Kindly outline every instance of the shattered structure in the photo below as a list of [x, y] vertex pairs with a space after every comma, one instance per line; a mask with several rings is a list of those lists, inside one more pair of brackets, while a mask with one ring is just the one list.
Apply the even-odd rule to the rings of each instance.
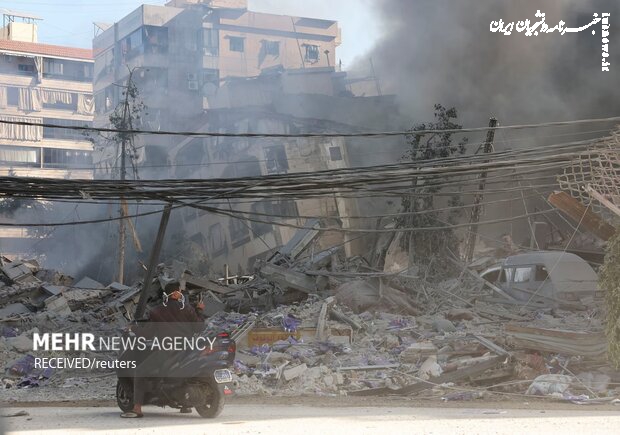
[[[235, 365], [237, 392], [242, 395], [291, 395], [410, 396], [441, 399], [445, 401], [528, 395], [544, 396], [576, 403], [607, 403], [617, 399], [620, 374], [606, 365], [606, 346], [599, 306], [573, 311], [517, 303], [496, 292], [496, 288], [464, 265], [462, 277], [431, 284], [422, 278], [372, 273], [375, 265], [359, 257], [347, 257], [342, 249], [311, 250], [320, 233], [308, 238], [308, 229], [299, 231], [289, 244], [267, 261], [257, 262], [255, 274], [244, 276], [202, 277], [193, 275], [182, 263], [158, 266], [155, 287], [163, 289], [180, 282], [191, 299], [203, 299], [205, 324], [209, 330], [228, 331], [236, 341], [238, 350]], [[59, 386], [79, 386], [94, 399], [109, 399], [114, 393], [110, 386], [102, 387], [104, 372], [89, 380], [80, 377], [80, 372], [34, 370], [31, 334], [49, 323], [64, 331], [119, 331], [132, 316], [142, 286], [127, 287], [114, 283], [106, 286], [86, 277], [78, 282], [60, 273], [41, 269], [35, 262], [2, 262], [2, 336], [0, 346], [6, 371], [3, 381], [6, 396], [35, 401], [39, 394]], [[161, 303], [153, 296], [151, 306]], [[36, 391], [23, 389], [41, 386]]]

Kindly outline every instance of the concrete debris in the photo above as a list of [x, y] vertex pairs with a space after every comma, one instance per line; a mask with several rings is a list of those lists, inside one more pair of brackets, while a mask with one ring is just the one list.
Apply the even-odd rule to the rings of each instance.
[[571, 384], [572, 379], [571, 376], [552, 374], [550, 375], [542, 375], [536, 378], [532, 384], [531, 384], [526, 392], [529, 395], [551, 395], [555, 393], [559, 393], [561, 394], [568, 390]]
[[290, 381], [302, 375], [308, 368], [306, 364], [301, 364], [301, 365], [285, 370], [284, 371], [282, 376], [286, 381]]
[[24, 353], [31, 352], [33, 348], [33, 343], [32, 339], [28, 338], [26, 335], [22, 334], [22, 335], [15, 337], [7, 339], [9, 345], [13, 347], [17, 352]]
[[[432, 283], [413, 275], [376, 276], [376, 270], [360, 257], [344, 258], [344, 249], [328, 249], [314, 254], [320, 222], [311, 222], [293, 241], [267, 261], [256, 262], [255, 275], [195, 276], [180, 261], [171, 266], [159, 265], [152, 283], [149, 308], [158, 303], [157, 295], [181, 285], [191, 302], [204, 301], [205, 327], [230, 333], [238, 345], [234, 369], [238, 394], [267, 396], [332, 395], [420, 395], [445, 400], [473, 400], [495, 392], [546, 395], [577, 403], [619, 396], [620, 374], [607, 366], [601, 313], [597, 311], [571, 311], [559, 307], [529, 306], [506, 299], [498, 300], [500, 293], [482, 284], [480, 276], [466, 268], [460, 277]], [[72, 278], [55, 271], [42, 270], [34, 262], [5, 262], [0, 272], [0, 359], [11, 372], [0, 383], [23, 399], [56, 388], [51, 396], [66, 397], [66, 385], [78, 385], [88, 399], [109, 399], [114, 395], [113, 381], [81, 378], [78, 372], [57, 370], [53, 375], [33, 372], [28, 364], [34, 354], [32, 346], [33, 325], [51, 327], [64, 332], [121, 330], [133, 317], [143, 283], [128, 286], [114, 282], [108, 286], [86, 277], [74, 284]], [[494, 260], [489, 257], [477, 267], [482, 268]], [[20, 386], [34, 387], [21, 392]]]

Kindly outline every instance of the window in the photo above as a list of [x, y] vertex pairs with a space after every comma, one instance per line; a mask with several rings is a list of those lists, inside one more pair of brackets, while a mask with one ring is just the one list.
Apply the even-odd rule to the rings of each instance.
[[276, 41], [263, 41], [265, 53], [267, 55], [275, 56], [279, 56], [280, 52], [280, 42]]
[[91, 82], [93, 77], [93, 64], [88, 62], [83, 62], [57, 59], [47, 58], [43, 58], [43, 77], [48, 78], [57, 79], [86, 82]]
[[245, 39], [241, 37], [231, 37], [229, 38], [230, 46], [230, 51], [237, 52], [244, 52], [244, 45]]
[[305, 45], [305, 49], [306, 51], [305, 56], [305, 60], [308, 62], [317, 62], [319, 59], [319, 46], [315, 45]]
[[264, 152], [265, 156], [267, 172], [269, 174], [275, 174], [286, 173], [289, 169], [287, 157], [286, 152], [284, 145], [278, 145], [265, 148]]
[[19, 88], [15, 87], [8, 87], [7, 90], [7, 105], [10, 106], [18, 106], [19, 102]]
[[4, 165], [19, 167], [40, 167], [40, 148], [35, 148], [14, 146], [2, 145], [0, 148], [0, 162]]
[[487, 273], [482, 275], [481, 277], [488, 282], [493, 283], [494, 283], [498, 280], [501, 270], [500, 269], [496, 270], [495, 270], [487, 272]]
[[62, 101], [58, 98], [54, 98], [51, 102], [43, 102], [42, 104], [43, 108], [65, 110], [71, 110], [76, 111], [78, 103], [78, 94], [72, 93], [70, 97], [71, 102], [66, 102], [70, 100], [68, 100]]
[[529, 267], [520, 267], [515, 269], [513, 282], [516, 283], [523, 283], [530, 282], [532, 274], [532, 267], [527, 266]]
[[271, 203], [271, 208], [272, 206], [271, 213], [275, 216], [280, 216], [292, 218], [296, 218], [298, 215], [298, 211], [296, 202], [292, 200], [278, 200], [280, 201], [275, 201]]
[[44, 71], [46, 75], [51, 75], [62, 76], [64, 73], [64, 66], [63, 61], [55, 59], [44, 59]]
[[250, 241], [250, 231], [247, 225], [243, 220], [239, 219], [231, 218], [230, 220], [229, 227], [231, 242], [234, 249]]
[[330, 156], [332, 161], [339, 161], [343, 160], [341, 149], [340, 147], [331, 147], [329, 148]]
[[90, 168], [93, 164], [92, 155], [91, 151], [78, 150], [58, 149], [44, 148], [43, 153], [43, 168]]
[[55, 128], [43, 127], [43, 138], [54, 139], [75, 139], [79, 140], [81, 139], [86, 140], [86, 138], [81, 130], [74, 130], [69, 127], [84, 126], [92, 126], [92, 122], [73, 120], [48, 118], [43, 118], [43, 124], [52, 124], [64, 126], [69, 128]]
[[502, 283], [507, 283], [512, 281], [512, 277], [514, 276], [514, 268], [504, 268], [501, 273], [499, 282]]
[[208, 254], [213, 257], [226, 253], [227, 251], [226, 239], [222, 230], [222, 226], [219, 222], [209, 227], [207, 240]]
[[150, 26], [144, 26], [143, 31], [143, 36], [144, 52], [154, 54], [164, 54], [168, 53], [168, 28], [164, 27]]
[[[272, 230], [272, 225], [267, 223], [259, 222], [251, 222], [251, 226], [255, 237], [262, 236], [271, 232]], [[253, 213], [257, 213], [268, 214], [267, 207], [268, 209], [267, 202], [260, 202], [258, 203], [254, 203], [251, 208]], [[265, 218], [265, 216], [256, 216], [257, 220], [270, 220]]]
[[18, 67], [19, 72], [22, 73], [29, 74], [33, 74], [35, 70], [35, 69], [34, 65], [26, 64], [19, 64]]
[[218, 30], [209, 28], [205, 28], [203, 31], [203, 53], [206, 55], [217, 56], [219, 52], [219, 35]]
[[549, 278], [548, 272], [545, 266], [539, 265], [537, 267], [536, 265], [535, 276], [535, 281], [539, 282], [543, 282]]

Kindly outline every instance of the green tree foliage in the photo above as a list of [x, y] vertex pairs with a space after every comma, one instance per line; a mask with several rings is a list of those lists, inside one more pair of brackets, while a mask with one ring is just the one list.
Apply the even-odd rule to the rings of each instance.
[[609, 359], [616, 368], [620, 370], [620, 230], [608, 243], [604, 264], [600, 271], [599, 285], [605, 291], [606, 299], [606, 334], [608, 342], [608, 355]]
[[[410, 149], [403, 157], [403, 161], [421, 162], [449, 157], [465, 153], [468, 138], [463, 138], [455, 142], [455, 133], [451, 132], [427, 134], [415, 134], [424, 130], [460, 130], [463, 126], [457, 123], [458, 115], [456, 108], [446, 108], [439, 103], [435, 107], [434, 122], [415, 125], [407, 139]], [[411, 262], [426, 268], [425, 275], [428, 277], [445, 276], [445, 271], [453, 267], [447, 259], [451, 253], [457, 253], [460, 241], [454, 231], [450, 229], [443, 230], [411, 232], [409, 237], [403, 237], [403, 248], [409, 250]], [[443, 226], [448, 223], [454, 223], [459, 215], [458, 211], [449, 213], [444, 217], [437, 212], [421, 214], [414, 214], [420, 211], [434, 210], [436, 199], [434, 194], [442, 189], [434, 185], [444, 180], [414, 179], [412, 183], [412, 194], [402, 198], [402, 207], [404, 211], [414, 213], [400, 219], [399, 226], [409, 228], [418, 228]], [[452, 196], [448, 202], [448, 206], [460, 205], [460, 200], [458, 196]]]

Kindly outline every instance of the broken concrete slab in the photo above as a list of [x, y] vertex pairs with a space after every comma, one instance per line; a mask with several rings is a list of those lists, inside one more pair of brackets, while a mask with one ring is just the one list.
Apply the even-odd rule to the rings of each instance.
[[33, 269], [27, 265], [21, 262], [12, 262], [14, 263], [9, 263], [2, 267], [0, 269], [11, 281], [17, 283], [35, 280], [37, 280], [33, 273]]
[[63, 286], [53, 285], [45, 284], [47, 285], [42, 285], [41, 288], [47, 295], [51, 296], [55, 296], [62, 293], [63, 291], [67, 289], [67, 288]]
[[402, 362], [415, 364], [421, 359], [438, 353], [438, 349], [433, 343], [429, 341], [430, 342], [418, 342], [412, 344], [400, 354], [400, 358]]
[[219, 312], [223, 312], [226, 308], [226, 304], [225, 304], [216, 298], [211, 296], [206, 296], [203, 300], [204, 305], [204, 309], [202, 310], [202, 314], [207, 317], [209, 317]]
[[8, 319], [12, 317], [19, 317], [20, 315], [24, 315], [31, 314], [31, 311], [24, 304], [20, 303], [15, 303], [7, 306], [1, 309], [0, 310], [0, 319]]
[[8, 338], [7, 340], [8, 344], [12, 346], [16, 351], [23, 353], [32, 352], [33, 348], [33, 342], [30, 338], [23, 334], [16, 337]]
[[73, 285], [74, 288], [83, 289], [104, 289], [105, 287], [104, 285], [88, 277], [85, 277]]
[[305, 363], [298, 366], [284, 370], [282, 375], [285, 380], [289, 381], [298, 377], [308, 370], [308, 368], [306, 364]]
[[67, 316], [72, 312], [66, 299], [63, 295], [58, 295], [49, 298], [45, 300], [45, 304], [46, 310], [55, 314], [59, 316]]
[[579, 332], [556, 329], [551, 329], [528, 327], [512, 324], [508, 324], [505, 328], [506, 332], [515, 346], [527, 349], [537, 350], [542, 352], [559, 353], [569, 355], [577, 355], [595, 357], [601, 357], [605, 355], [607, 351], [607, 340], [604, 332]]
[[118, 292], [122, 292], [126, 291], [131, 290], [131, 287], [122, 284], [117, 282], [113, 282], [106, 287], [104, 288]]
[[291, 289], [300, 291], [309, 294], [313, 294], [317, 292], [316, 279], [303, 273], [287, 269], [287, 268], [268, 263], [263, 263], [260, 268], [260, 275], [267, 280], [280, 286], [285, 289]]
[[319, 235], [318, 229], [322, 227], [319, 219], [312, 219], [305, 222], [303, 229], [299, 229], [289, 241], [286, 245], [285, 244], [270, 261], [278, 262], [283, 257], [292, 260], [296, 259]]
[[186, 283], [186, 289], [205, 289], [213, 292], [219, 294], [228, 294], [233, 292], [237, 289], [231, 287], [227, 287], [216, 283], [208, 279], [194, 276], [190, 275], [185, 275], [184, 279]]

